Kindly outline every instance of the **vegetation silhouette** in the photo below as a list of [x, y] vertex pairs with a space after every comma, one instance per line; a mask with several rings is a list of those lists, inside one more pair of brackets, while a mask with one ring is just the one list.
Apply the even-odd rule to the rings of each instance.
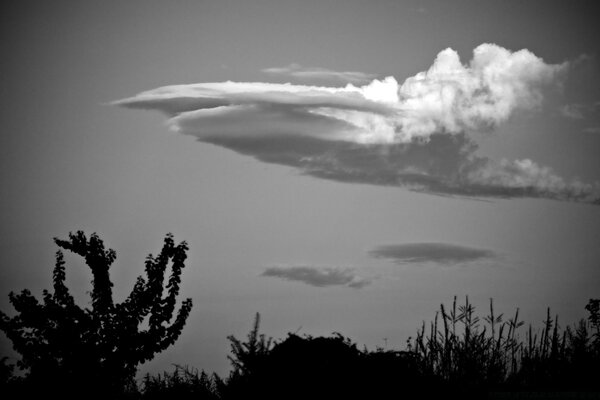
[[[353, 342], [339, 333], [335, 333], [329, 337], [313, 337], [309, 335], [301, 336], [290, 333], [286, 339], [276, 343], [268, 352], [256, 353], [254, 357], [244, 358], [252, 362], [236, 368], [236, 362], [223, 392], [223, 398], [242, 398], [247, 395], [252, 398], [275, 399], [290, 399], [351, 398], [355, 396], [377, 398], [386, 393], [383, 382], [393, 383], [396, 388], [408, 379], [418, 379], [414, 355], [407, 352], [392, 352], [359, 350]], [[256, 337], [257, 323], [248, 338]], [[251, 340], [242, 344], [251, 344]]]
[[[184, 300], [174, 318], [181, 277], [188, 248], [185, 242], [176, 245], [171, 234], [166, 235], [160, 255], [147, 257], [145, 267], [146, 277], [138, 278], [130, 295], [121, 303], [114, 303], [108, 270], [117, 255], [94, 233], [89, 238], [80, 231], [65, 240], [55, 239], [57, 246], [83, 257], [92, 272], [91, 308], [79, 308], [65, 285], [65, 264], [62, 250], [57, 251], [53, 277], [53, 293], [45, 290], [41, 303], [27, 290], [8, 296], [18, 314], [12, 317], [0, 312], [0, 326], [22, 357], [15, 366], [26, 373], [20, 377], [5, 357], [0, 357], [0, 392], [26, 397], [49, 395], [65, 398], [95, 398], [233, 400], [250, 398], [273, 399], [324, 399], [354, 397], [382, 399], [439, 396], [464, 399], [507, 398], [506, 392], [535, 392], [534, 398], [577, 398], [581, 392], [587, 392], [585, 398], [600, 398], [600, 300], [591, 298], [586, 306], [588, 317], [562, 330], [557, 316], [552, 317], [549, 308], [541, 329], [525, 328], [518, 309], [511, 318], [497, 313], [490, 298], [489, 313], [480, 319], [468, 297], [458, 306], [456, 296], [450, 308], [443, 305], [429, 324], [424, 323], [402, 350], [360, 348], [339, 332], [323, 338], [291, 333], [283, 340], [275, 340], [260, 333], [260, 314], [256, 314], [252, 328], [244, 340], [229, 335], [231, 371], [225, 378], [189, 367], [176, 365], [174, 371], [152, 376], [148, 374], [138, 383], [134, 380], [137, 366], [175, 342], [184, 327], [192, 306], [191, 299]], [[172, 270], [165, 286], [165, 272], [170, 262]]]
[[[155, 257], [148, 255], [145, 264], [146, 278], [138, 277], [131, 293], [122, 303], [114, 303], [112, 295], [112, 284], [108, 270], [117, 257], [114, 250], [105, 248], [103, 241], [94, 233], [88, 238], [81, 230], [74, 234], [70, 233], [68, 240], [53, 239], [61, 249], [70, 251], [84, 258], [92, 273], [91, 307], [82, 308], [77, 305], [65, 284], [66, 273], [63, 252], [58, 249], [53, 274], [53, 294], [45, 289], [41, 303], [26, 289], [19, 294], [10, 293], [9, 298], [17, 313], [13, 318], [0, 311], [0, 328], [12, 342], [14, 349], [22, 356], [16, 367], [26, 371], [25, 379], [12, 381], [12, 387], [25, 395], [38, 393], [85, 397], [115, 397], [136, 390], [135, 375], [139, 363], [152, 359], [154, 355], [172, 345], [180, 335], [192, 307], [191, 299], [184, 300], [172, 322], [188, 247], [185, 241], [176, 245], [171, 234], [166, 235], [161, 252]], [[171, 273], [165, 286], [165, 271], [171, 260]]]
[[253, 326], [244, 341], [230, 335], [232, 371], [226, 379], [203, 372], [199, 375], [177, 366], [174, 374], [165, 373], [157, 379], [146, 376], [140, 392], [141, 398], [159, 393], [169, 399], [169, 388], [177, 388], [172, 393], [196, 393], [189, 399], [239, 399], [250, 398], [273, 399], [324, 399], [353, 397], [374, 398], [411, 398], [427, 396], [468, 399], [495, 398], [511, 398], [510, 393], [519, 392], [526, 397], [530, 394], [536, 398], [581, 398], [581, 392], [586, 392], [585, 398], [600, 398], [600, 317], [598, 300], [591, 300], [586, 307], [589, 313], [588, 319], [560, 330], [557, 317], [551, 318], [549, 310], [542, 329], [535, 330], [531, 325], [520, 335], [524, 322], [519, 319], [519, 309], [509, 319], [495, 312], [492, 299], [488, 315], [480, 319], [467, 296], [463, 305], [457, 305], [456, 297], [448, 310], [442, 304], [432, 323], [422, 325], [414, 339], [410, 337], [404, 351], [377, 348], [373, 351], [358, 348], [356, 344], [339, 333], [326, 337], [300, 336], [292, 332], [283, 340], [275, 341], [259, 333], [260, 315], [256, 314]]
[[196, 369], [188, 366], [183, 367], [179, 365], [175, 365], [175, 369], [173, 373], [164, 372], [153, 376], [146, 374], [141, 383], [142, 391], [137, 392], [138, 398], [153, 400], [168, 399], [189, 400], [193, 399], [202, 400], [217, 400], [222, 398], [221, 394], [225, 392], [225, 383], [214, 373], [211, 377], [204, 371], [200, 372]]
[[523, 338], [517, 332], [525, 323], [519, 320], [519, 308], [511, 319], [504, 320], [502, 314], [496, 316], [491, 298], [489, 314], [482, 320], [485, 324], [482, 329], [480, 318], [475, 315], [475, 309], [467, 297], [464, 305], [457, 307], [455, 298], [451, 309], [447, 312], [443, 304], [427, 330], [425, 322], [414, 340], [408, 342], [408, 349], [419, 356], [420, 374], [435, 376], [453, 393], [477, 393], [495, 391], [553, 391], [557, 392], [574, 391], [600, 391], [600, 384], [597, 378], [600, 374], [600, 329], [598, 309], [589, 307], [599, 301], [591, 299], [586, 308], [590, 314], [587, 321], [583, 319], [573, 327], [568, 326], [561, 333], [557, 315], [552, 319], [549, 308], [541, 330], [534, 331], [530, 324]]

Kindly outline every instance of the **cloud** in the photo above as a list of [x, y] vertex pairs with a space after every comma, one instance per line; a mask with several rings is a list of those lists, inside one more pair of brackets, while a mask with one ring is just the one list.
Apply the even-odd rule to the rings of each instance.
[[264, 69], [261, 71], [269, 74], [287, 76], [299, 79], [306, 80], [336, 81], [344, 83], [363, 84], [375, 79], [378, 75], [359, 72], [345, 71], [343, 72], [330, 70], [325, 68], [305, 67], [295, 63], [289, 65], [284, 67], [273, 67]]
[[497, 162], [475, 154], [478, 147], [466, 134], [449, 135], [438, 134], [431, 136], [429, 141], [381, 145], [366, 145], [343, 141], [333, 141], [300, 136], [251, 138], [235, 138], [216, 136], [204, 139], [204, 141], [250, 156], [264, 162], [291, 166], [300, 170], [302, 174], [342, 182], [404, 187], [416, 191], [451, 195], [497, 197], [539, 197], [566, 200], [593, 202], [598, 196], [598, 187], [577, 181], [568, 182], [554, 174], [550, 168], [540, 166], [528, 159], [522, 160]]
[[589, 124], [596, 124], [594, 125], [585, 127], [581, 132], [595, 134], [600, 132], [599, 120], [600, 112], [600, 100], [592, 103], [577, 103], [567, 104], [559, 108], [559, 112], [566, 118], [583, 121]]
[[[397, 84], [394, 78], [387, 78], [381, 81], [376, 80], [360, 88], [350, 84], [343, 88], [295, 85], [289, 84], [225, 82], [168, 86], [141, 93], [132, 98], [122, 100], [112, 103], [123, 107], [163, 111], [168, 115], [171, 128], [181, 133], [193, 135], [201, 139], [216, 135], [231, 137], [254, 137], [290, 135], [302, 135], [331, 140], [343, 139], [354, 142], [391, 142], [393, 133], [390, 122], [399, 111], [394, 105], [397, 98]], [[346, 117], [335, 114], [346, 113]]]
[[329, 87], [253, 82], [249, 83], [229, 82], [167, 86], [141, 93], [131, 98], [121, 100], [114, 103], [125, 107], [160, 110], [169, 115], [171, 126], [176, 130], [203, 138], [216, 134], [232, 136], [262, 136], [266, 134], [300, 134], [332, 140], [342, 139], [358, 143], [406, 143], [416, 139], [426, 140], [433, 134], [441, 132], [455, 134], [470, 130], [489, 129], [506, 120], [517, 110], [537, 108], [542, 100], [541, 87], [559, 79], [567, 69], [568, 64], [548, 64], [527, 50], [512, 52], [494, 44], [482, 44], [474, 50], [472, 59], [468, 65], [461, 64], [458, 54], [449, 48], [440, 52], [429, 69], [409, 78], [401, 85], [392, 76], [361, 86]]
[[560, 113], [566, 118], [575, 119], [579, 120], [584, 119], [584, 112], [586, 111], [586, 107], [581, 104], [566, 104], [559, 109]]
[[597, 134], [599, 134], [600, 132], [600, 126], [594, 126], [592, 127], [588, 127], [583, 129], [582, 131], [586, 133]]
[[569, 64], [548, 64], [527, 50], [513, 52], [492, 44], [483, 44], [476, 48], [468, 65], [461, 64], [457, 53], [450, 48], [440, 52], [429, 69], [405, 80], [401, 85], [392, 76], [361, 86], [328, 87], [254, 82], [224, 82], [166, 86], [112, 103], [123, 107], [161, 111], [168, 116], [168, 123], [173, 130], [263, 161], [295, 167], [303, 174], [340, 181], [405, 187], [412, 190], [444, 194], [501, 197], [543, 197], [568, 200], [596, 201], [599, 187], [576, 181], [567, 181], [529, 159], [497, 162], [477, 155], [472, 131], [492, 129], [517, 111], [538, 108], [542, 101], [542, 87], [560, 80]]
[[359, 289], [370, 284], [371, 280], [366, 278], [362, 278], [356, 275], [351, 269], [332, 267], [326, 267], [320, 268], [309, 266], [303, 266], [281, 267], [268, 267], [260, 276], [280, 278], [286, 280], [302, 282], [309, 285], [318, 287], [337, 286], [344, 286]]
[[505, 121], [517, 110], [529, 110], [540, 106], [543, 98], [541, 91], [542, 86], [557, 81], [567, 70], [568, 64], [546, 64], [543, 60], [527, 50], [513, 52], [492, 44], [482, 44], [473, 51], [473, 57], [468, 66], [462, 64], [457, 53], [449, 48], [439, 53], [428, 71], [421, 72], [407, 79], [399, 89], [400, 100], [403, 110], [411, 112], [402, 121], [402, 130], [411, 137], [424, 136], [443, 131], [454, 133], [470, 130], [490, 129]]
[[489, 250], [468, 247], [444, 243], [407, 243], [409, 244], [386, 245], [377, 247], [369, 252], [372, 257], [379, 258], [389, 259], [399, 264], [414, 263], [434, 263], [448, 265], [466, 263], [494, 258], [496, 257], [495, 253]]

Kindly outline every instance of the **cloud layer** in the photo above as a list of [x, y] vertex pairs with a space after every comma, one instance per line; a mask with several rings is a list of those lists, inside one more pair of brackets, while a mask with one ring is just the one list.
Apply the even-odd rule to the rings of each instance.
[[361, 288], [370, 284], [371, 280], [357, 276], [351, 269], [338, 268], [334, 267], [326, 267], [320, 268], [309, 266], [294, 266], [290, 267], [269, 267], [260, 275], [267, 277], [275, 277], [286, 280], [301, 282], [316, 287], [339, 286], [345, 286], [357, 289]]
[[[475, 155], [477, 146], [469, 132], [492, 129], [517, 111], [538, 108], [542, 101], [542, 87], [558, 81], [568, 68], [568, 64], [548, 64], [527, 50], [513, 52], [492, 44], [482, 44], [474, 50], [472, 60], [466, 65], [461, 64], [457, 53], [450, 48], [440, 52], [429, 69], [405, 80], [401, 86], [392, 76], [361, 86], [328, 87], [285, 84], [226, 82], [168, 86], [148, 91], [113, 103], [128, 108], [157, 110], [167, 114], [170, 127], [179, 132], [195, 136], [201, 141], [219, 145], [264, 161], [296, 167], [304, 174], [341, 181], [400, 186], [419, 191], [474, 196], [527, 196], [597, 202], [597, 187], [577, 181], [569, 182], [554, 174], [550, 168], [539, 165], [529, 159], [495, 161]], [[308, 70], [293, 66], [270, 71], [280, 73], [335, 73], [318, 69]]]
[[406, 244], [401, 244], [380, 246], [370, 251], [368, 254], [375, 258], [380, 258], [389, 259], [399, 264], [414, 263], [434, 263], [448, 265], [466, 263], [475, 261], [479, 261], [496, 257], [495, 253], [489, 250], [475, 248], [444, 243], [410, 243]]
[[376, 78], [376, 75], [352, 71], [335, 71], [323, 68], [305, 67], [295, 63], [289, 65], [284, 67], [273, 67], [264, 69], [261, 71], [270, 74], [294, 78], [302, 80], [307, 80], [336, 81], [344, 83], [362, 84], [370, 81]]

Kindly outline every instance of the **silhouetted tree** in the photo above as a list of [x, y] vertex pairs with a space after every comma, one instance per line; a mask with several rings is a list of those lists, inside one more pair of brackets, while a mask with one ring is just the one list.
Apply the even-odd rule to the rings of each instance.
[[[130, 385], [134, 384], [133, 378], [139, 363], [152, 359], [154, 355], [174, 343], [181, 333], [192, 307], [191, 299], [184, 300], [172, 322], [180, 286], [181, 275], [188, 248], [186, 241], [176, 245], [171, 234], [165, 236], [163, 248], [158, 256], [148, 255], [145, 264], [146, 278], [139, 276], [131, 292], [123, 303], [115, 304], [112, 295], [112, 283], [109, 276], [109, 269], [117, 256], [113, 249], [105, 249], [103, 241], [94, 233], [88, 238], [81, 230], [74, 234], [70, 233], [68, 240], [53, 239], [57, 245], [84, 258], [92, 273], [91, 307], [82, 308], [76, 305], [74, 299], [65, 285], [65, 263], [62, 250], [57, 250], [53, 277], [53, 294], [44, 289], [42, 302], [38, 301], [27, 289], [18, 294], [10, 293], [8, 297], [18, 314], [11, 318], [0, 311], [0, 328], [12, 342], [14, 348], [22, 357], [17, 366], [28, 371], [27, 380], [33, 384], [28, 387], [72, 393], [84, 390], [82, 394], [121, 393]], [[170, 277], [165, 287], [165, 271], [170, 260], [172, 264]]]
[[594, 328], [596, 332], [597, 340], [600, 340], [600, 325], [600, 299], [590, 299], [588, 303], [585, 308], [589, 313], [588, 319], [590, 323]]

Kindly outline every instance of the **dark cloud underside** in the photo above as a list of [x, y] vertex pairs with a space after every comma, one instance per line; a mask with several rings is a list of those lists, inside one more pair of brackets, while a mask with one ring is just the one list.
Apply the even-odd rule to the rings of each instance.
[[488, 250], [450, 244], [442, 243], [406, 243], [408, 244], [386, 245], [380, 246], [370, 251], [368, 254], [375, 258], [389, 259], [399, 264], [414, 263], [433, 263], [449, 265], [465, 263], [495, 258], [496, 254], [492, 251]]
[[537, 171], [535, 164], [498, 164], [487, 158], [474, 155], [478, 147], [466, 134], [447, 135], [435, 134], [427, 142], [417, 141], [394, 144], [364, 144], [342, 141], [334, 141], [298, 135], [294, 136], [233, 137], [225, 136], [213, 136], [198, 140], [227, 148], [241, 154], [251, 156], [263, 162], [285, 165], [298, 168], [302, 174], [343, 182], [405, 187], [414, 191], [461, 196], [512, 197], [540, 197], [577, 200], [588, 195], [585, 191], [578, 191], [576, 186], [554, 181], [554, 177], [546, 170]]

